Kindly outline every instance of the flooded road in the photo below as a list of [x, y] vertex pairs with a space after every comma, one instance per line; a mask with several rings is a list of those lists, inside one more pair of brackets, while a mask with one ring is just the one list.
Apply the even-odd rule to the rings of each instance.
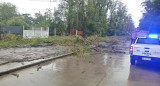
[[[148, 63], [143, 64], [139, 63], [135, 66], [131, 66], [130, 63], [130, 56], [128, 53], [129, 46], [129, 42], [124, 41], [110, 47], [112, 51], [112, 53], [108, 53], [100, 54], [96, 52], [96, 53], [86, 58], [78, 58], [74, 56], [70, 56], [60, 59], [55, 60], [47, 63], [35, 66], [30, 68], [15, 72], [14, 73], [3, 76], [0, 77], [0, 86], [160, 86], [160, 64], [156, 64]], [[109, 48], [105, 49], [108, 50]]]
[[71, 56], [61, 59], [56, 60], [45, 64], [22, 70], [23, 71], [18, 71], [14, 73], [0, 77], [0, 86], [160, 86], [160, 68], [156, 65], [145, 64], [145, 65], [140, 64], [135, 66], [130, 66], [129, 58], [129, 54], [113, 53], [108, 53], [104, 54], [94, 54], [87, 58], [77, 58], [73, 56]]

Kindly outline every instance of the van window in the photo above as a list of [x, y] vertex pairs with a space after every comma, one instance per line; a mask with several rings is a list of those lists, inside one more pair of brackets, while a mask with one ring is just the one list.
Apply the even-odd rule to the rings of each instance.
[[138, 38], [137, 43], [138, 44], [149, 44], [160, 45], [160, 40], [158, 39], [146, 38]]

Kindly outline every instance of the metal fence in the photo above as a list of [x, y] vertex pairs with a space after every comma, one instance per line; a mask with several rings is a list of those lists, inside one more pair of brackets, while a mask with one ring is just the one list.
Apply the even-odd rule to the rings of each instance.
[[23, 38], [33, 38], [37, 37], [42, 38], [48, 38], [49, 36], [49, 28], [47, 27], [34, 28], [33, 26], [32, 30], [25, 30], [23, 26], [0, 26], [0, 38], [2, 38], [4, 34], [5, 35], [6, 35], [10, 33], [11, 34], [23, 35]]
[[48, 27], [46, 28], [42, 27], [40, 28], [32, 28], [32, 30], [23, 30], [23, 38], [37, 38], [35, 37], [42, 38], [48, 38], [49, 36], [49, 28]]
[[22, 36], [23, 32], [23, 26], [0, 26], [0, 34], [8, 33], [15, 34], [21, 34]]

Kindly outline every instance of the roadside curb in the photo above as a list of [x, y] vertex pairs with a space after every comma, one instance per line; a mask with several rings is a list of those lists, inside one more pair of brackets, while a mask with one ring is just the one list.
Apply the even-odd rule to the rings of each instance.
[[40, 64], [44, 62], [47, 62], [53, 60], [62, 58], [70, 55], [74, 54], [74, 52], [70, 52], [72, 53], [69, 53], [62, 55], [50, 58], [46, 59], [33, 63], [22, 66], [11, 69], [4, 71], [0, 72], [0, 76], [11, 73], [12, 72], [13, 72], [23, 69], [28, 68], [32, 66], [34, 66]]
[[6, 61], [8, 62], [1, 63], [0, 66], [3, 65], [10, 63], [10, 61]]

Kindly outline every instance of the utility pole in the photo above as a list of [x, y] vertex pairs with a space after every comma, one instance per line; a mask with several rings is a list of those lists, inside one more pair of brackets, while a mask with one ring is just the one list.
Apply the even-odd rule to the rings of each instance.
[[[79, 9], [77, 9], [77, 24], [76, 33], [76, 37], [78, 34], [78, 29], [79, 31], [78, 27], [79, 29], [79, 23], [78, 25], [79, 21]], [[79, 5], [76, 6], [79, 7]]]
[[[54, 35], [56, 38], [56, 26], [57, 22], [56, 24], [56, 18], [54, 17], [55, 18], [54, 21], [55, 21], [54, 28]], [[54, 14], [56, 10], [54, 6]]]
[[115, 34], [115, 36], [117, 36], [117, 32], [118, 26], [119, 18], [115, 19], [117, 20], [116, 23]]
[[54, 35], [56, 38], [56, 26], [54, 29]]
[[116, 37], [116, 32], [117, 26], [117, 22], [116, 20], [116, 26], [115, 31], [115, 35]]

